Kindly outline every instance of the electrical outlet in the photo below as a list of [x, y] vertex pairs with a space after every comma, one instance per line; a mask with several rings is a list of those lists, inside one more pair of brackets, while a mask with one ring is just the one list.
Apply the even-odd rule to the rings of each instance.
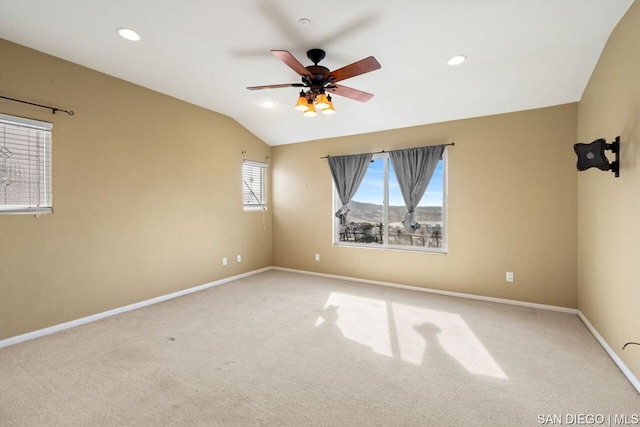
[[237, 255], [237, 262], [240, 263], [242, 259], [241, 256], [242, 255]]
[[506, 272], [506, 281], [509, 282], [513, 282], [514, 280], [514, 273], [512, 272]]
[[320, 254], [316, 253], [315, 256], [315, 261], [320, 261]]
[[228, 262], [227, 257], [223, 257], [222, 260], [222, 265], [225, 266], [229, 263]]

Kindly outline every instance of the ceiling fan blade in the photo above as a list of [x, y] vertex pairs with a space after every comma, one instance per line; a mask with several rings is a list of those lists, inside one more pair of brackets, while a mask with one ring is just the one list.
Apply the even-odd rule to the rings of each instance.
[[332, 84], [326, 87], [326, 90], [334, 94], [352, 99], [358, 101], [362, 102], [366, 102], [370, 100], [374, 95], [363, 91], [362, 91], [341, 85], [336, 84]]
[[287, 84], [281, 84], [269, 85], [257, 86], [247, 87], [248, 90], [252, 90], [271, 89], [275, 88], [294, 87], [305, 87], [305, 85], [301, 83], [289, 83]]
[[302, 76], [309, 75], [309, 71], [290, 53], [284, 50], [271, 50], [272, 53], [293, 70], [298, 74]]
[[381, 68], [381, 66], [377, 60], [372, 56], [366, 58], [346, 66], [330, 72], [325, 78], [329, 76], [333, 76], [334, 80], [332, 81], [339, 81], [343, 80], [359, 75], [373, 71]]

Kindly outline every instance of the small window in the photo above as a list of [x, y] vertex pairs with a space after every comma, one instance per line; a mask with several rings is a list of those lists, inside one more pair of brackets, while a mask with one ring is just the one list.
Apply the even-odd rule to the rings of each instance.
[[243, 163], [243, 184], [243, 200], [244, 210], [266, 210], [266, 187], [265, 183], [266, 179], [266, 164], [262, 163], [245, 160]]
[[51, 174], [51, 138], [52, 124], [44, 122], [0, 114], [0, 213], [50, 213], [52, 197]]

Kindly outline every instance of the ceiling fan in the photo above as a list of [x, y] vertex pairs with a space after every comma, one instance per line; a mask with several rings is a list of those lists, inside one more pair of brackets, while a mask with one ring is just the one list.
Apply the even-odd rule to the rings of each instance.
[[246, 87], [251, 90], [293, 87], [307, 88], [307, 90], [302, 89], [295, 108], [304, 111], [305, 115], [315, 115], [315, 108], [321, 109], [323, 113], [328, 114], [335, 112], [329, 93], [345, 97], [362, 102], [366, 102], [372, 98], [372, 94], [338, 84], [337, 82], [382, 68], [379, 62], [372, 56], [335, 70], [331, 72], [328, 68], [317, 64], [325, 57], [325, 50], [314, 48], [307, 51], [307, 56], [314, 64], [304, 67], [290, 52], [283, 50], [272, 50], [271, 52], [294, 71], [300, 75], [302, 83], [292, 83]]

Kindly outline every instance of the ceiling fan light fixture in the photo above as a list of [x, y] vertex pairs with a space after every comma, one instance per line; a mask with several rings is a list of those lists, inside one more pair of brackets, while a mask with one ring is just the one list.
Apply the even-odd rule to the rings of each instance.
[[323, 110], [329, 107], [330, 106], [329, 102], [325, 93], [321, 93], [316, 97], [315, 106], [315, 107], [321, 110]]
[[333, 104], [330, 95], [327, 96], [328, 107], [322, 110], [322, 114], [330, 115], [331, 114], [335, 114], [336, 112]]
[[309, 108], [309, 103], [304, 93], [304, 92], [301, 91], [298, 99], [294, 108], [297, 110], [302, 111], [307, 111]]
[[317, 113], [312, 103], [309, 103], [308, 106], [309, 107], [303, 114], [304, 116], [309, 117], [313, 117], [317, 115]]

